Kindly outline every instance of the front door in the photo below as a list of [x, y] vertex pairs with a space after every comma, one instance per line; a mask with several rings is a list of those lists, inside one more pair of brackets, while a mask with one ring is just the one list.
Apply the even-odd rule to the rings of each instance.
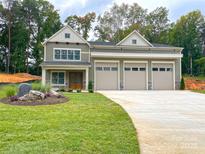
[[82, 89], [83, 87], [83, 72], [69, 72], [69, 88], [74, 89]]

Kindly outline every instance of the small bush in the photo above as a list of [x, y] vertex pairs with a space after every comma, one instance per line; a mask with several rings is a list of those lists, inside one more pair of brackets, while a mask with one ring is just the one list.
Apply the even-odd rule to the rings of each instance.
[[50, 85], [45, 85], [45, 86], [40, 83], [41, 82], [36, 82], [32, 83], [32, 90], [40, 91], [44, 93], [49, 92], [51, 89]]
[[17, 91], [16, 87], [14, 86], [6, 86], [2, 89], [4, 90], [7, 97], [15, 96], [15, 95]]
[[40, 82], [35, 82], [33, 83], [32, 84], [32, 90], [41, 91], [41, 86], [42, 86]]
[[180, 83], [180, 90], [185, 90], [185, 84], [183, 76]]
[[93, 82], [91, 81], [89, 81], [88, 88], [89, 93], [93, 93]]
[[77, 89], [77, 93], [81, 93], [81, 89]]

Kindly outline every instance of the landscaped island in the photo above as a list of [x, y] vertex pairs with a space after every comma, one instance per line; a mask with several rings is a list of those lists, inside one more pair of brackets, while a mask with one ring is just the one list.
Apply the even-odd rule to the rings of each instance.
[[[110, 100], [99, 94], [93, 93], [64, 93], [64, 96], [69, 98], [69, 102], [67, 103], [53, 105], [33, 106], [13, 106], [0, 103], [0, 153], [13, 153], [11, 154], [20, 153], [117, 153], [139, 153], [139, 147], [137, 139], [136, 131], [127, 113], [118, 105]], [[5, 97], [4, 91], [0, 90], [0, 98]]]

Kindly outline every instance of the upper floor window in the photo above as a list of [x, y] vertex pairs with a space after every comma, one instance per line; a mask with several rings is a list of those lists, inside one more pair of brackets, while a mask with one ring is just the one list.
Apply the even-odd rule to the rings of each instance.
[[81, 53], [80, 49], [54, 49], [54, 60], [60, 60], [75, 61], [80, 61], [81, 59]]
[[65, 38], [70, 38], [70, 33], [65, 33]]
[[132, 42], [132, 44], [137, 44], [137, 40], [135, 39], [133, 39]]

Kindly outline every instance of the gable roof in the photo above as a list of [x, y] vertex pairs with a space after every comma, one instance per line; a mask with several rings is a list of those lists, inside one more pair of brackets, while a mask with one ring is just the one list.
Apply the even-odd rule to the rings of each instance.
[[141, 39], [145, 41], [150, 47], [153, 47], [153, 45], [147, 40], [138, 32], [135, 30], [128, 35], [122, 40], [115, 45], [120, 45], [131, 36], [134, 34], [138, 35]]
[[113, 42], [97, 41], [87, 41], [91, 44], [89, 45], [101, 45], [110, 46], [114, 46], [117, 45]]
[[58, 31], [49, 38], [45, 40], [42, 44], [43, 45], [44, 45], [48, 42], [53, 38], [59, 34], [64, 30], [67, 28], [71, 30], [75, 35], [76, 33], [76, 37], [77, 35], [82, 41], [90, 46], [90, 44], [78, 33], [74, 30], [73, 31], [73, 27], [72, 29], [69, 25], [67, 25], [65, 26]]

